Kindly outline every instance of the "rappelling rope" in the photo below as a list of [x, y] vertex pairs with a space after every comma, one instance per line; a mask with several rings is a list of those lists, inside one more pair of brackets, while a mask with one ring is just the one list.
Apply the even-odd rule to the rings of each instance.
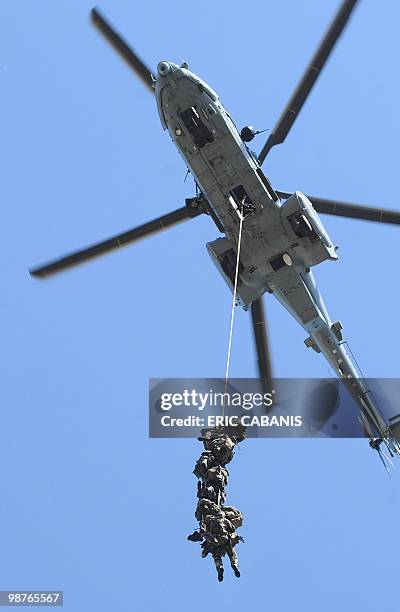
[[[239, 211], [240, 220], [238, 241], [237, 258], [236, 263], [235, 278], [233, 296], [231, 314], [230, 329], [229, 338], [227, 359], [225, 375], [225, 392], [226, 394], [229, 372], [230, 361], [231, 353], [232, 341], [233, 329], [235, 310], [237, 290], [238, 277], [241, 243], [243, 220], [243, 216]], [[223, 405], [223, 415], [224, 413], [224, 403]]]

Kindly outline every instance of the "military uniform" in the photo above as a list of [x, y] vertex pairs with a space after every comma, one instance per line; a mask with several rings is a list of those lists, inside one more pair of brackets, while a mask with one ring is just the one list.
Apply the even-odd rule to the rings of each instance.
[[195, 513], [195, 517], [200, 523], [205, 516], [209, 515], [218, 514], [221, 508], [215, 503], [209, 500], [203, 498], [199, 500]]
[[202, 557], [205, 558], [210, 552], [213, 558], [217, 572], [219, 581], [223, 581], [223, 574], [224, 570], [223, 563], [223, 558], [226, 554], [230, 561], [231, 566], [234, 572], [236, 577], [240, 577], [240, 571], [238, 565], [238, 557], [234, 547], [237, 543], [236, 539], [227, 534], [217, 538], [214, 536], [208, 535], [207, 539], [202, 545]]
[[216, 567], [219, 581], [223, 581], [223, 557], [227, 555], [235, 575], [240, 576], [237, 553], [234, 548], [243, 538], [237, 535], [235, 529], [243, 525], [243, 514], [232, 506], [224, 506], [226, 495], [225, 489], [228, 483], [229, 473], [225, 466], [232, 460], [236, 441], [244, 439], [244, 430], [237, 431], [237, 438], [231, 432], [227, 433], [220, 428], [214, 429], [202, 430], [202, 436], [198, 439], [204, 443], [204, 450], [195, 465], [193, 472], [198, 479], [197, 494], [199, 500], [195, 513], [195, 517], [199, 522], [199, 529], [188, 536], [188, 540], [201, 543], [203, 558], [211, 553]]
[[211, 451], [205, 450], [201, 455], [197, 461], [194, 468], [193, 472], [197, 478], [203, 478], [205, 474], [208, 470], [216, 465], [215, 459]]
[[224, 466], [232, 460], [234, 454], [235, 442], [226, 434], [219, 434], [218, 437], [207, 439], [209, 438], [204, 439], [203, 442], [205, 449], [210, 451], [220, 465]]
[[225, 501], [226, 497], [224, 490], [219, 488], [215, 483], [207, 482], [199, 482], [198, 487], [197, 496], [201, 499], [203, 498], [213, 502], [221, 506]]
[[204, 479], [206, 482], [210, 482], [217, 485], [219, 489], [223, 490], [227, 486], [228, 482], [228, 476], [229, 474], [227, 469], [219, 465], [209, 469], [205, 472]]
[[236, 529], [242, 527], [243, 525], [243, 514], [233, 506], [224, 506], [224, 508], [223, 508], [226, 518], [230, 520]]

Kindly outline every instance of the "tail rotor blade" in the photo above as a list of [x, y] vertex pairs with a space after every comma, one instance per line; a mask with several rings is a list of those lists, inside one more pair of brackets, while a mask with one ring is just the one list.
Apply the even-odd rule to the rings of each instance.
[[91, 20], [93, 24], [101, 33], [142, 81], [151, 92], [154, 93], [153, 85], [154, 77], [151, 71], [148, 67], [122, 37], [104, 17], [97, 8], [93, 8], [91, 12]]

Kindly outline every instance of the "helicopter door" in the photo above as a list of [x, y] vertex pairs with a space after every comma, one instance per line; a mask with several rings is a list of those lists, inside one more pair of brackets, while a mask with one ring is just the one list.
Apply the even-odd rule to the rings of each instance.
[[183, 123], [189, 132], [193, 139], [195, 146], [200, 149], [204, 147], [207, 144], [213, 142], [214, 139], [212, 134], [208, 127], [203, 123], [195, 107], [190, 107], [190, 108], [179, 113]]
[[228, 199], [231, 205], [237, 213], [238, 209], [241, 211], [244, 217], [251, 213], [256, 211], [256, 207], [243, 186], [244, 185], [238, 185], [238, 186], [229, 191]]

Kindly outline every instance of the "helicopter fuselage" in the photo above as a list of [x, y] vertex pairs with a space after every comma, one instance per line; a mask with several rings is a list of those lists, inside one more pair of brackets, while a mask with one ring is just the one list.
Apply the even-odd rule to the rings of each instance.
[[387, 435], [387, 426], [353, 360], [344, 346], [340, 322], [332, 323], [310, 268], [328, 259], [337, 260], [336, 249], [310, 201], [301, 192], [296, 192], [282, 203], [261, 168], [256, 156], [243, 141], [234, 123], [213, 89], [184, 66], [163, 61], [159, 63], [155, 91], [161, 123], [170, 135], [212, 212], [212, 216], [218, 227], [225, 235], [208, 244], [208, 251], [228, 285], [233, 291], [241, 214], [243, 218], [237, 289], [238, 302], [246, 309], [258, 298], [268, 291], [274, 295], [307, 332], [306, 346], [322, 353], [358, 403], [364, 420], [370, 428], [371, 434]]

